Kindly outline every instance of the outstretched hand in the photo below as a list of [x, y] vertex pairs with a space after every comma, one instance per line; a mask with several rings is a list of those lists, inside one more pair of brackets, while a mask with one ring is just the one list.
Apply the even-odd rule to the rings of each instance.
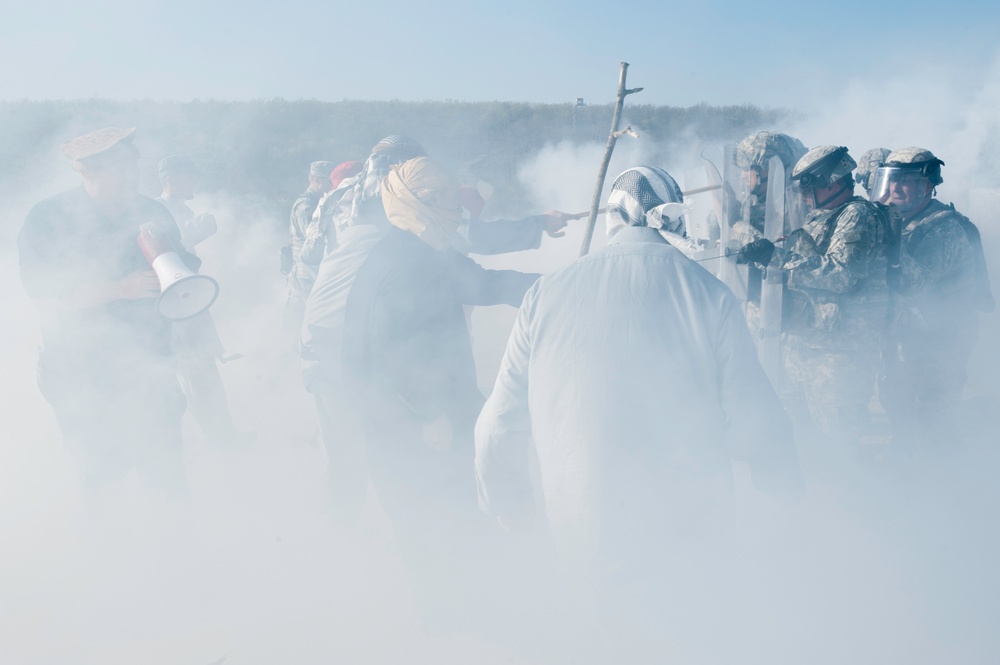
[[544, 221], [544, 230], [552, 238], [561, 237], [565, 235], [565, 228], [569, 221], [574, 217], [571, 214], [560, 211], [551, 210], [543, 213]]

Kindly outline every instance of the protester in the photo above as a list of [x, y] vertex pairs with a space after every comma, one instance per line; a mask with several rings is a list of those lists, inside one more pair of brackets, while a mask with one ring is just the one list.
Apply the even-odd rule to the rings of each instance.
[[[507, 528], [522, 529], [534, 511], [544, 510], [558, 552], [566, 567], [597, 592], [596, 606], [606, 628], [638, 620], [648, 607], [629, 604], [637, 587], [656, 596], [664, 576], [685, 574], [665, 567], [674, 538], [713, 520], [726, 503], [732, 483], [730, 457], [749, 461], [757, 486], [777, 492], [795, 492], [800, 481], [790, 424], [758, 361], [737, 301], [726, 287], [671, 245], [663, 234], [684, 235], [682, 195], [674, 180], [661, 168], [639, 167], [623, 172], [612, 185], [607, 217], [608, 246], [542, 278], [528, 291], [518, 313], [496, 383], [476, 426], [476, 468], [481, 508]], [[543, 505], [534, 506], [529, 459], [532, 441], [537, 457]], [[630, 606], [627, 616], [612, 616]], [[658, 603], [670, 603], [668, 593]]]
[[134, 467], [149, 483], [171, 493], [184, 492], [185, 482], [182, 454], [181, 421], [185, 406], [173, 363], [170, 322], [157, 311], [158, 280], [136, 242], [140, 225], [149, 224], [174, 243], [177, 253], [194, 269], [200, 261], [182, 248], [179, 229], [164, 207], [139, 193], [138, 151], [132, 142], [134, 130], [109, 127], [76, 138], [61, 146], [62, 153], [82, 176], [83, 186], [48, 198], [32, 208], [18, 237], [22, 283], [40, 311], [43, 343], [38, 366], [39, 387], [56, 414], [66, 445], [79, 456], [88, 487], [95, 488], [120, 479]]
[[[341, 519], [353, 519], [360, 510], [364, 500], [368, 474], [363, 449], [363, 438], [356, 410], [350, 406], [355, 387], [342, 376], [343, 336], [347, 300], [359, 271], [372, 251], [393, 227], [386, 215], [381, 184], [393, 167], [425, 152], [418, 142], [408, 137], [393, 134], [377, 142], [359, 175], [340, 183], [346, 191], [338, 201], [332, 218], [336, 229], [337, 246], [323, 258], [306, 309], [301, 339], [304, 379], [316, 402], [322, 440], [327, 452], [330, 490], [334, 513]], [[524, 293], [539, 275], [510, 271], [486, 271], [450, 246], [442, 254], [461, 274], [461, 299], [463, 305], [519, 304]], [[456, 233], [449, 239], [460, 246], [463, 240]]]

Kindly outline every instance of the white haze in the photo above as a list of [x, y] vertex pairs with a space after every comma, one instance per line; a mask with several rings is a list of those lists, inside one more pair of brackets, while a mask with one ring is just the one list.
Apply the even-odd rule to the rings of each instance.
[[[216, 214], [221, 232], [199, 247], [206, 272], [219, 278], [224, 293], [213, 310], [228, 352], [247, 356], [221, 367], [237, 427], [256, 431], [256, 439], [244, 450], [222, 450], [209, 445], [186, 415], [186, 458], [191, 498], [172, 502], [146, 489], [136, 475], [93, 496], [85, 493], [33, 377], [38, 334], [34, 309], [19, 285], [14, 236], [31, 204], [77, 182], [65, 163], [54, 158], [44, 179], [1, 207], [6, 226], [0, 237], [0, 304], [7, 315], [0, 352], [6, 372], [0, 387], [4, 431], [0, 462], [0, 664], [122, 663], [207, 665], [227, 656], [226, 663], [471, 663], [568, 662], [470, 633], [438, 631], [423, 625], [392, 542], [391, 528], [370, 492], [358, 533], [338, 533], [326, 511], [324, 452], [318, 443], [312, 401], [302, 386], [294, 346], [279, 328], [285, 289], [275, 263], [286, 220], [264, 219], [224, 192], [199, 197], [191, 207]], [[777, 505], [753, 493], [738, 468], [738, 528], [701, 567], [679, 585], [675, 602], [688, 612], [684, 651], [668, 654], [685, 663], [990, 663], [1000, 651], [995, 629], [999, 594], [995, 452], [977, 451], [935, 468], [917, 466], [899, 477], [868, 476], [845, 487], [813, 476], [806, 498], [798, 505]], [[988, 149], [1000, 145], [995, 109], [1000, 105], [1000, 68], [993, 66], [973, 75], [948, 71], [882, 81], [862, 78], [818, 105], [796, 126], [778, 127], [810, 144], [845, 143], [856, 157], [867, 147], [925, 145], [947, 161], [940, 196], [966, 209], [970, 187], [1000, 187], [1000, 168]], [[545, 146], [520, 172], [539, 209], [586, 210], [603, 144]], [[656, 163], [678, 175], [697, 166], [698, 143], [685, 136], [666, 145], [651, 145], [641, 137], [620, 139], [607, 179], [637, 163]], [[483, 307], [473, 318], [481, 385], [490, 389], [514, 310]], [[548, 272], [574, 259], [584, 223], [575, 222], [565, 239], [545, 239], [541, 250], [482, 260], [487, 265]], [[970, 368], [970, 388], [996, 407], [1000, 390], [996, 314], [984, 316], [981, 340]], [[974, 220], [981, 228], [995, 287], [1000, 268], [1000, 207], [996, 218]], [[171, 152], [169, 146], [143, 147], [147, 161]], [[599, 220], [593, 247], [603, 245], [603, 222]], [[67, 137], [53, 134], [43, 151]], [[662, 662], [663, 653], [645, 653], [649, 661]]]

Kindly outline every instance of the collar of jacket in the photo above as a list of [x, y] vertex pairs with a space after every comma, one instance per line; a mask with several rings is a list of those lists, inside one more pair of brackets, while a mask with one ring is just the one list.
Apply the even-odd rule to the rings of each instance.
[[648, 227], [644, 227], [628, 226], [620, 230], [611, 237], [607, 243], [608, 245], [626, 242], [652, 242], [664, 244], [669, 244], [667, 240], [660, 234], [658, 230]]

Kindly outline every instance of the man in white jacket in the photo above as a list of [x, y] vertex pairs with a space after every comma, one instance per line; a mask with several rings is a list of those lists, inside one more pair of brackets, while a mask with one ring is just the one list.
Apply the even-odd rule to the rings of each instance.
[[510, 529], [525, 523], [534, 509], [528, 457], [532, 441], [536, 450], [544, 508], [559, 557], [600, 589], [613, 590], [625, 576], [633, 584], [650, 567], [664, 568], [664, 555], [680, 534], [689, 533], [726, 501], [732, 487], [731, 457], [748, 461], [755, 485], [771, 492], [797, 492], [800, 481], [790, 422], [759, 363], [739, 305], [728, 288], [666, 241], [665, 236], [684, 235], [682, 196], [674, 180], [660, 168], [640, 167], [623, 172], [615, 181], [607, 206], [608, 246], [540, 279], [527, 293], [520, 308], [493, 391], [476, 426], [476, 470], [481, 508]]

